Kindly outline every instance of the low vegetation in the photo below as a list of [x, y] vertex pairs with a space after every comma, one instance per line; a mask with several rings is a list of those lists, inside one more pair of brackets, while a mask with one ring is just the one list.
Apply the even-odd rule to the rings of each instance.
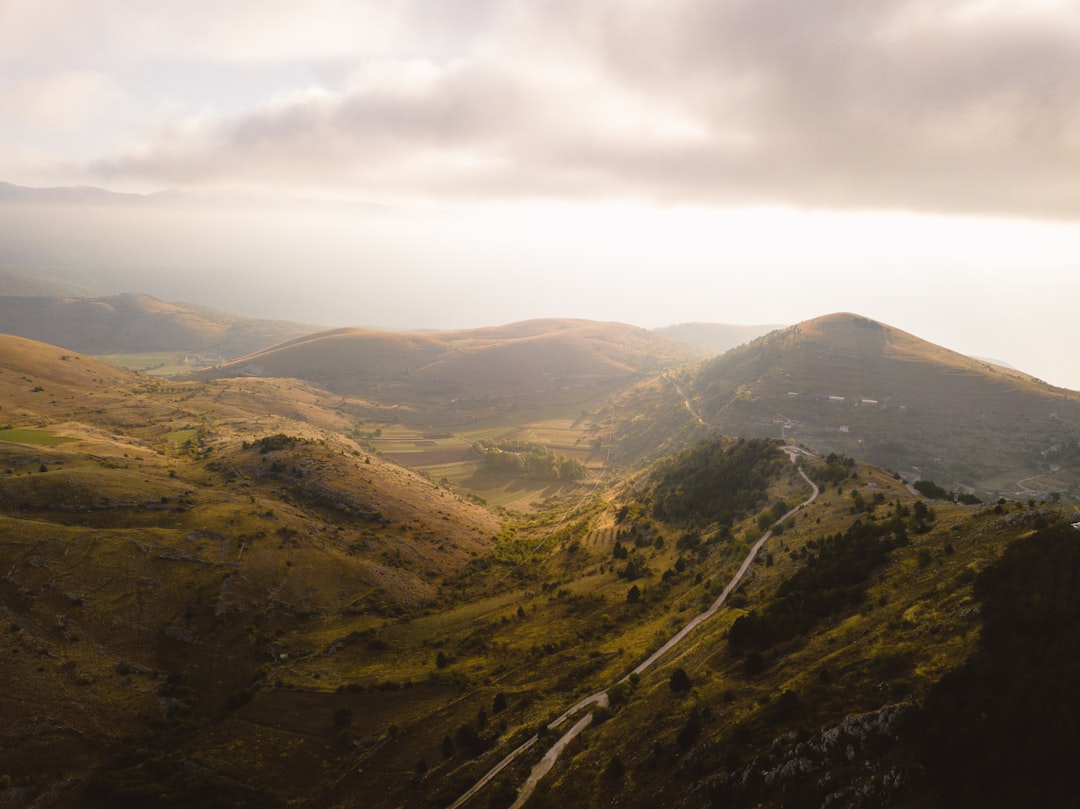
[[716, 523], [727, 526], [764, 502], [769, 480], [786, 460], [775, 441], [742, 439], [732, 442], [721, 438], [701, 442], [659, 464], [653, 475], [653, 513], [659, 519], [702, 525]]
[[[1067, 805], [1064, 754], [1073, 747], [1077, 547], [1064, 496], [978, 503], [938, 486], [910, 489], [901, 476], [836, 452], [818, 458], [768, 437], [708, 437], [670, 377], [655, 375], [611, 407], [606, 395], [580, 404], [434, 426], [415, 411], [285, 380], [252, 377], [161, 382], [55, 349], [0, 339], [0, 391], [7, 428], [0, 436], [0, 600], [4, 624], [0, 689], [7, 696], [0, 791], [4, 803], [104, 806], [299, 806], [426, 809], [450, 804], [512, 750], [536, 735], [540, 740], [476, 796], [471, 806], [508, 806], [528, 771], [559, 735], [548, 723], [582, 697], [606, 689], [610, 702], [560, 758], [529, 806], [943, 806], [1007, 801]], [[648, 671], [630, 672], [712, 604], [765, 531], [770, 537], [726, 604]], [[802, 506], [810, 490], [800, 468], [821, 488], [816, 502]], [[423, 475], [396, 462], [412, 452]], [[503, 491], [513, 510], [486, 498]]]
[[579, 481], [587, 475], [587, 469], [580, 461], [557, 453], [544, 446], [532, 442], [516, 441], [500, 441], [480, 440], [473, 445], [474, 452], [482, 458], [483, 468], [489, 471], [517, 477], [556, 481]]

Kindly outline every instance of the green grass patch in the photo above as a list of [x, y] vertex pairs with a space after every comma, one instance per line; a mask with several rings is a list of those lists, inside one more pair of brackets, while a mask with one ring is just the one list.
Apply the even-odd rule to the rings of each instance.
[[198, 366], [183, 362], [190, 352], [147, 352], [143, 353], [95, 355], [94, 358], [103, 362], [126, 369], [155, 376], [169, 376], [189, 373]]
[[43, 446], [55, 446], [72, 441], [72, 438], [58, 436], [51, 431], [26, 429], [9, 428], [0, 430], [0, 441]]
[[198, 433], [197, 429], [181, 429], [166, 434], [165, 438], [170, 444], [174, 444], [178, 447], [183, 445], [187, 441], [195, 439]]

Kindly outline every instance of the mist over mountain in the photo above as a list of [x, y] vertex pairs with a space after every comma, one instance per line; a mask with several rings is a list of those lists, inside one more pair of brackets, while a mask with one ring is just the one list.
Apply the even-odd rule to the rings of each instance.
[[143, 294], [128, 294], [84, 298], [10, 295], [0, 296], [0, 333], [12, 334], [90, 354], [124, 354], [160, 351], [207, 351], [230, 357], [240, 356], [313, 331], [313, 326], [241, 317], [189, 304], [170, 304]]
[[719, 355], [742, 344], [775, 330], [784, 327], [780, 325], [736, 325], [712, 323], [683, 323], [654, 329], [659, 333], [701, 349], [711, 355]]
[[[325, 328], [359, 326], [390, 330], [460, 329], [551, 317], [626, 322], [654, 329], [681, 323], [685, 340], [715, 353], [730, 343], [685, 331], [685, 323], [794, 323], [837, 308], [860, 312], [968, 354], [997, 357], [1055, 384], [1080, 387], [1074, 364], [1056, 347], [1067, 344], [1071, 275], [1055, 270], [1054, 295], [1011, 295], [1012, 261], [1030, 245], [1069, 244], [1066, 232], [997, 225], [990, 231], [973, 226], [968, 245], [987, 245], [986, 274], [976, 284], [957, 275], [932, 250], [935, 232], [917, 218], [898, 222], [897, 251], [873, 263], [883, 275], [913, 281], [881, 287], [856, 251], [832, 255], [857, 234], [846, 220], [822, 212], [809, 227], [778, 211], [726, 215], [679, 208], [654, 211], [616, 206], [552, 208], [535, 201], [453, 212], [415, 201], [397, 204], [283, 193], [196, 190], [135, 194], [92, 188], [28, 188], [8, 185], [0, 198], [0, 272], [28, 275], [98, 297], [139, 291], [165, 301], [193, 301], [258, 318], [316, 324]], [[931, 255], [909, 252], [925, 242]], [[996, 252], [990, 248], [999, 237], [1007, 242]], [[733, 337], [737, 344], [751, 337], [745, 332]], [[933, 284], [916, 282], [932, 274]]]

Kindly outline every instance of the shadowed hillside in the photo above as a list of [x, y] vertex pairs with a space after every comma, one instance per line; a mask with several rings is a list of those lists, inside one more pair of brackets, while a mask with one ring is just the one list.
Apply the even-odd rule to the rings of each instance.
[[537, 320], [490, 328], [450, 332], [420, 333], [393, 333], [359, 329], [340, 329], [303, 338], [228, 363], [207, 374], [290, 377], [304, 379], [332, 390], [386, 402], [402, 402], [447, 413], [473, 411], [477, 408], [510, 408], [525, 404], [563, 404], [587, 401], [624, 386], [638, 378], [685, 362], [695, 357], [695, 351], [687, 345], [630, 325], [577, 320]]
[[1046, 478], [1028, 483], [1033, 492], [1076, 489], [1079, 467], [1069, 450], [1080, 436], [1080, 393], [1053, 387], [1026, 375], [944, 349], [889, 326], [851, 314], [837, 314], [809, 321], [766, 336], [707, 363], [693, 382], [693, 395], [707, 423], [733, 435], [790, 437], [822, 451], [842, 451], [917, 478], [928, 476], [952, 486], [976, 485], [987, 490], [1023, 494], [1018, 481], [1042, 473]]

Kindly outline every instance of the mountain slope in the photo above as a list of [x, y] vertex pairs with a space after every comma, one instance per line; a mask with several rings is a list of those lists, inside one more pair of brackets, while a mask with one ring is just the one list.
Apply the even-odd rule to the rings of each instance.
[[300, 324], [246, 318], [191, 305], [167, 303], [143, 294], [122, 294], [96, 298], [32, 296], [0, 296], [0, 329], [7, 333], [89, 354], [119, 354], [161, 351], [213, 351], [228, 357], [239, 356], [310, 332], [314, 329]]
[[[364, 650], [375, 629], [390, 619], [455, 600], [441, 589], [489, 549], [501, 523], [486, 509], [381, 458], [363, 452], [344, 436], [365, 406], [294, 382], [252, 380], [237, 383], [163, 383], [48, 345], [0, 334], [0, 565], [5, 664], [0, 670], [4, 772], [14, 780], [5, 801], [25, 806], [32, 793], [90, 790], [69, 805], [145, 805], [154, 795], [134, 795], [125, 738], [139, 740], [133, 748], [155, 759], [142, 762], [179, 794], [213, 794], [230, 805], [274, 805], [247, 779], [221, 779], [204, 763], [168, 768], [179, 744], [192, 740], [205, 752], [221, 738], [221, 723], [263, 688], [317, 685], [322, 676], [344, 682], [337, 651], [352, 645]], [[333, 747], [333, 734], [305, 741], [304, 751]], [[423, 662], [397, 659], [398, 671], [426, 672]], [[333, 698], [315, 691], [311, 710]]]
[[[841, 457], [821, 458], [770, 442], [716, 437], [646, 468], [624, 470], [513, 523], [356, 445], [348, 436], [369, 405], [286, 378], [162, 381], [116, 369], [55, 347], [0, 336], [0, 400], [8, 427], [0, 435], [0, 598], [5, 659], [0, 675], [6, 804], [49, 806], [298, 806], [379, 809], [448, 806], [533, 734], [540, 740], [473, 800], [480, 806], [504, 806], [555, 737], [548, 725], [582, 697], [606, 689], [611, 701], [545, 778], [531, 806], [726, 806], [857, 805], [930, 805], [919, 737], [904, 730], [984, 637], [976, 577], [1006, 546], [1063, 517], [1058, 505], [926, 503], [889, 472]], [[773, 532], [735, 593], [679, 645], [632, 678], [628, 675], [714, 601], [767, 527]], [[936, 767], [952, 771], [965, 754], [938, 734]], [[1021, 630], [1041, 641], [1043, 601], [1033, 598]], [[653, 394], [687, 410], [671, 379], [653, 378]], [[977, 734], [981, 696], [957, 712]], [[1071, 649], [1073, 623], [1058, 621], [1062, 652]], [[959, 684], [983, 678], [993, 661], [977, 662]], [[812, 504], [803, 470], [821, 489]], [[1053, 684], [1069, 688], [1069, 668]], [[1062, 523], [1062, 545], [1076, 533]], [[535, 337], [531, 324], [516, 339]]]
[[1080, 432], [1080, 394], [1051, 386], [1023, 374], [949, 351], [895, 328], [852, 314], [836, 314], [808, 321], [764, 337], [707, 363], [693, 381], [693, 394], [706, 421], [730, 434], [787, 436], [823, 451], [842, 451], [915, 477], [928, 476], [949, 484], [977, 485], [996, 490], [1015, 490], [1018, 477], [1052, 470], [1052, 454], [1063, 446], [1072, 446]]

